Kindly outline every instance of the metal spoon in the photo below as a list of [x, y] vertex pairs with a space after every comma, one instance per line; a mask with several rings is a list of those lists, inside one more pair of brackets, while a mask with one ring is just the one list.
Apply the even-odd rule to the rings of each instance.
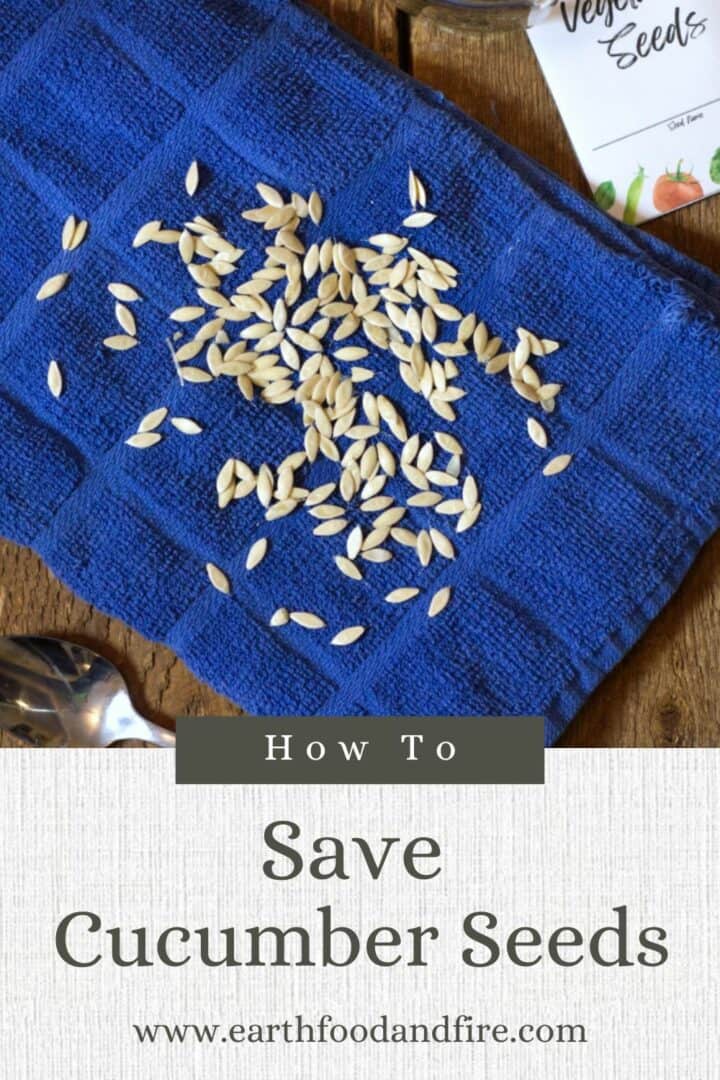
[[114, 665], [88, 648], [56, 638], [31, 636], [0, 637], [0, 727], [34, 747], [106, 747], [120, 740], [139, 739], [164, 747], [175, 747], [175, 735], [140, 716], [132, 706], [123, 676]]

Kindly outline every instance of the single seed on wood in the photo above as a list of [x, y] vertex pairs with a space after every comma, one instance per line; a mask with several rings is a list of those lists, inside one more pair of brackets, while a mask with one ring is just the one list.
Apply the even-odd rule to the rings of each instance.
[[246, 569], [249, 571], [255, 568], [264, 558], [268, 549], [268, 542], [266, 538], [260, 538], [252, 544], [248, 552], [246, 560]]
[[48, 278], [41, 286], [36, 295], [37, 301], [42, 301], [55, 295], [65, 288], [70, 276], [69, 273], [59, 273]]
[[227, 576], [221, 569], [211, 562], [206, 563], [206, 571], [210, 582], [216, 590], [224, 594], [230, 594], [231, 590], [230, 582]]
[[52, 360], [49, 365], [47, 375], [47, 384], [51, 394], [57, 399], [62, 395], [64, 383], [62, 373], [57, 360]]
[[346, 646], [355, 642], [366, 633], [366, 627], [358, 625], [345, 628], [336, 634], [331, 640], [331, 644], [335, 646]]
[[549, 477], [563, 472], [570, 464], [573, 458], [572, 454], [562, 454], [556, 456], [547, 463], [543, 470], [543, 475]]
[[548, 442], [548, 437], [545, 428], [533, 417], [527, 419], [527, 425], [528, 435], [534, 444], [543, 449], [547, 448]]
[[420, 589], [416, 587], [400, 587], [393, 590], [385, 596], [385, 601], [392, 604], [396, 604], [403, 603], [419, 595]]
[[285, 625], [289, 622], [290, 616], [288, 610], [284, 607], [280, 607], [274, 612], [269, 621], [269, 625], [275, 627], [280, 627]]
[[440, 614], [447, 606], [450, 600], [452, 591], [450, 587], [443, 587], [434, 594], [431, 600], [428, 610], [428, 617], [433, 618]]
[[299, 611], [290, 612], [290, 619], [298, 625], [307, 629], [323, 629], [326, 625], [325, 621], [319, 616], [311, 612]]

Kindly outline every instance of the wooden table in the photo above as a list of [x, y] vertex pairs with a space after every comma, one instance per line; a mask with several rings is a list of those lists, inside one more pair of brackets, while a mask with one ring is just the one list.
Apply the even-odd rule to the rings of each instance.
[[[636, 648], [606, 680], [583, 709], [563, 739], [563, 746], [719, 746], [720, 738], [720, 536], [705, 548], [682, 588]], [[441, 29], [425, 18], [398, 14], [391, 0], [312, 0], [317, 7], [362, 42], [423, 81], [439, 89], [477, 119], [554, 170], [582, 191], [586, 186], [563, 127], [528, 42], [523, 33], [472, 37]], [[117, 663], [128, 679], [136, 705], [148, 716], [168, 724], [176, 714], [237, 713], [237, 708], [194, 678], [170, 650], [148, 642], [117, 620], [110, 619], [76, 598], [55, 579], [32, 552], [0, 542], [0, 634], [37, 632], [67, 636], [97, 648]], [[685, 209], [650, 226], [651, 231], [720, 272], [720, 198]]]

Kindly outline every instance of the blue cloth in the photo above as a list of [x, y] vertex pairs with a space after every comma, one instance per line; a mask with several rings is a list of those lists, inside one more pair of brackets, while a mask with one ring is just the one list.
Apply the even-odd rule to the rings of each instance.
[[[61, 579], [93, 604], [174, 648], [198, 675], [251, 711], [263, 713], [543, 714], [552, 743], [597, 683], [632, 645], [675, 590], [699, 549], [718, 525], [720, 482], [720, 288], [713, 274], [648, 237], [619, 227], [555, 178], [460, 113], [443, 98], [398, 73], [299, 5], [277, 0], [65, 0], [19, 0], [0, 28], [0, 432], [0, 533], [39, 552]], [[458, 538], [455, 562], [437, 559], [421, 574], [413, 552], [401, 548], [393, 562], [369, 567], [362, 585], [336, 574], [331, 556], [342, 544], [316, 538], [304, 511], [268, 526], [254, 497], [217, 509], [212, 478], [230, 453], [256, 466], [298, 448], [303, 429], [296, 409], [247, 405], [230, 379], [181, 388], [168, 361], [166, 312], [194, 294], [174, 250], [151, 244], [135, 251], [128, 244], [139, 224], [159, 216], [172, 225], [196, 211], [221, 217], [227, 234], [257, 260], [258, 230], [239, 215], [258, 201], [253, 184], [259, 179], [299, 192], [318, 187], [326, 201], [326, 217], [312, 238], [332, 235], [358, 244], [374, 232], [401, 228], [409, 163], [426, 180], [438, 219], [421, 241], [461, 269], [455, 304], [478, 313], [510, 343], [519, 323], [563, 342], [563, 349], [539, 363], [544, 379], [564, 384], [560, 406], [548, 423], [553, 449], [575, 454], [571, 469], [550, 481], [541, 475], [543, 456], [524, 433], [528, 408], [501, 378], [489, 379], [471, 356], [460, 360], [465, 397], [453, 428], [481, 485], [484, 510], [478, 526]], [[115, 327], [107, 281], [129, 281], [141, 289], [139, 348], [111, 354], [99, 344]], [[169, 436], [149, 452], [132, 451], [123, 444], [145, 413], [161, 404], [204, 425], [202, 437]], [[333, 630], [361, 622], [371, 629], [353, 648], [333, 649], [329, 632], [268, 628], [269, 616], [278, 605], [319, 611]], [[447, 429], [399, 380], [395, 363], [374, 356], [375, 389], [391, 393], [414, 431]], [[60, 252], [61, 222], [71, 212], [91, 220], [89, 239], [75, 253]], [[391, 587], [417, 582], [425, 588], [423, 599], [397, 608], [382, 601]], [[247, 546], [259, 534], [271, 537], [271, 553], [251, 575], [243, 570]], [[71, 268], [71, 287], [42, 305], [34, 297], [41, 282]], [[228, 571], [235, 591], [228, 599], [209, 586], [203, 567], [209, 559]], [[427, 597], [442, 585], [454, 586], [453, 602], [439, 619], [426, 618]], [[203, 163], [204, 185], [192, 203], [183, 192], [184, 171], [195, 156]], [[47, 366], [59, 359], [67, 388], [58, 402], [46, 391]], [[428, 513], [416, 510], [411, 525], [425, 524]]]

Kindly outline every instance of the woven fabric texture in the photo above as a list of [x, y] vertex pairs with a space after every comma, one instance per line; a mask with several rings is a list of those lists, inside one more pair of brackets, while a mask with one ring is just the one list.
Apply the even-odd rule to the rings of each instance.
[[[543, 714], [552, 743], [600, 679], [626, 652], [675, 590], [699, 549], [718, 525], [720, 474], [718, 281], [710, 272], [650, 238], [617, 226], [566, 186], [428, 90], [390, 68], [300, 5], [274, 0], [130, 0], [120, 8], [108, 0], [20, 0], [0, 28], [0, 418], [4, 440], [0, 476], [0, 533], [37, 550], [63, 581], [98, 607], [173, 647], [198, 675], [252, 712], [280, 714]], [[261, 264], [263, 237], [240, 213], [257, 203], [256, 180], [305, 193], [317, 187], [327, 204], [322, 225], [302, 227], [308, 241], [330, 236], [358, 245], [373, 233], [402, 229], [409, 163], [426, 180], [438, 220], [422, 232], [421, 245], [456, 264], [461, 274], [451, 302], [477, 313], [510, 344], [519, 324], [562, 342], [562, 349], [538, 363], [543, 379], [564, 384], [559, 407], [547, 423], [553, 451], [574, 453], [572, 467], [554, 479], [541, 476], [544, 457], [524, 432], [529, 411], [503, 376], [491, 380], [472, 355], [459, 359], [464, 397], [454, 426], [444, 423], [402, 384], [391, 356], [370, 355], [374, 390], [392, 395], [412, 431], [452, 430], [466, 448], [467, 465], [479, 480], [484, 508], [479, 525], [455, 539], [459, 557], [421, 570], [413, 551], [399, 547], [392, 562], [369, 566], [362, 584], [338, 575], [331, 560], [343, 542], [317, 538], [304, 511], [268, 525], [254, 497], [217, 509], [213, 478], [228, 455], [271, 464], [303, 444], [299, 409], [246, 403], [230, 378], [196, 386], [177, 381], [166, 344], [169, 310], [194, 299], [192, 284], [174, 251], [162, 245], [129, 246], [137, 227], [155, 217], [172, 226], [199, 212], [221, 221], [226, 235], [246, 250], [242, 272]], [[116, 330], [108, 281], [129, 281], [140, 289], [138, 348], [112, 354], [100, 343]], [[143, 453], [124, 445], [144, 414], [161, 404], [204, 425], [202, 437], [171, 434]], [[268, 619], [277, 606], [320, 612], [330, 630], [270, 629]], [[73, 254], [60, 251], [61, 223], [70, 212], [90, 220], [89, 239]], [[34, 296], [48, 275], [71, 269], [70, 287], [41, 305]], [[250, 574], [243, 568], [249, 543], [263, 534], [271, 540], [270, 555]], [[229, 598], [210, 587], [203, 567], [208, 559], [226, 570], [234, 586]], [[369, 629], [351, 649], [331, 648], [330, 634], [353, 623]], [[397, 608], [382, 599], [392, 587], [418, 583], [422, 598]], [[427, 619], [428, 598], [443, 585], [453, 586], [453, 601], [441, 617]], [[183, 177], [193, 157], [202, 162], [203, 185], [193, 200], [184, 193]], [[66, 392], [55, 401], [45, 383], [52, 357], [61, 361]], [[335, 474], [324, 460], [302, 475], [310, 487]], [[414, 510], [407, 523], [416, 529], [432, 523], [430, 511]]]

